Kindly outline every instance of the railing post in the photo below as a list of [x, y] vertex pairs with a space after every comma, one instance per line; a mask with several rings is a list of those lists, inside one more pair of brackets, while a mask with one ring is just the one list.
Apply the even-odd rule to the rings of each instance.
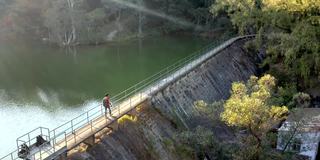
[[[169, 67], [167, 67], [166, 70], [166, 75], [168, 76], [169, 74]], [[165, 83], [169, 82], [168, 81], [168, 77], [167, 77], [165, 77]]]
[[75, 143], [76, 143], [76, 134], [74, 133], [73, 135]]
[[134, 94], [135, 95], [137, 91], [137, 85], [135, 85], [135, 89]]
[[42, 128], [40, 128], [41, 135], [43, 138], [43, 133]]
[[92, 120], [90, 121], [91, 133], [93, 130]]
[[67, 141], [66, 132], [64, 132], [65, 145], [67, 148]]
[[73, 135], [74, 130], [73, 129], [73, 120], [71, 120], [71, 127], [72, 131], [71, 131]]
[[89, 123], [89, 112], [86, 113], [87, 117], [87, 123]]
[[51, 130], [47, 129], [48, 133], [48, 137], [49, 135], [48, 140], [52, 139], [51, 138], [51, 136], [50, 131]]
[[42, 160], [42, 148], [40, 148], [40, 160]]
[[130, 96], [130, 109], [132, 106], [132, 98]]
[[28, 133], [28, 140], [29, 146], [31, 146], [30, 139], [30, 133]]
[[167, 67], [166, 70], [166, 74], [169, 74], [169, 67]]
[[54, 136], [53, 141], [54, 151], [55, 151], [56, 137], [56, 131], [54, 129], [53, 131]]
[[[52, 144], [53, 152], [56, 152], [56, 147], [54, 143], [55, 139], [52, 139]], [[49, 143], [49, 145], [50, 145], [50, 144]]]
[[120, 103], [117, 107], [118, 111], [118, 115], [119, 117], [121, 112], [120, 107]]
[[11, 154], [11, 160], [14, 160], [13, 155], [11, 152], [10, 156]]

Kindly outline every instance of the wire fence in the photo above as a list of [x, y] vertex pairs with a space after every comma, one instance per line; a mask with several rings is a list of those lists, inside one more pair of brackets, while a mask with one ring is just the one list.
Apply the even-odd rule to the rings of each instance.
[[[255, 35], [250, 35], [246, 36], [236, 37], [225, 41], [227, 38], [218, 40], [203, 48], [195, 53], [188, 56], [167, 67], [155, 74], [143, 80], [129, 88], [110, 98], [113, 105], [112, 109], [112, 114], [117, 115], [114, 119], [115, 120], [126, 114], [140, 103], [144, 101], [155, 93], [176, 80], [180, 77], [186, 74], [202, 63], [218, 53], [223, 49], [240, 39], [253, 37]], [[44, 159], [56, 152], [62, 150], [66, 150], [71, 148], [85, 140], [82, 138], [79, 139], [80, 135], [84, 135], [84, 132], [92, 132], [92, 135], [101, 129], [96, 127], [104, 121], [105, 111], [102, 105], [99, 105], [89, 110], [67, 122], [52, 130], [46, 136], [47, 143], [45, 143], [37, 147], [37, 150], [32, 153], [29, 153], [27, 159]], [[19, 145], [24, 144], [32, 145], [34, 142], [34, 137], [30, 137], [28, 132], [28, 140], [22, 140], [18, 139], [19, 143], [17, 142], [18, 150], [12, 152], [0, 159], [1, 160], [15, 160], [23, 157], [19, 153], [20, 149]], [[222, 41], [224, 43], [218, 46]]]

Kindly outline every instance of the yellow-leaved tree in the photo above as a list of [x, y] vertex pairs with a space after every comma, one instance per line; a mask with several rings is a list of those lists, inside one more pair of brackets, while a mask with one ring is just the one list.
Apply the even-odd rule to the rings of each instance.
[[231, 97], [225, 102], [224, 106], [224, 110], [221, 115], [221, 119], [228, 125], [247, 129], [249, 135], [253, 136], [255, 141], [254, 143], [258, 152], [261, 147], [262, 141], [267, 132], [278, 122], [286, 117], [288, 110], [286, 106], [281, 107], [272, 105], [270, 101], [273, 92], [276, 85], [274, 76], [269, 75], [265, 75], [259, 79], [253, 75], [250, 79], [246, 84], [238, 82], [232, 84], [232, 88]]

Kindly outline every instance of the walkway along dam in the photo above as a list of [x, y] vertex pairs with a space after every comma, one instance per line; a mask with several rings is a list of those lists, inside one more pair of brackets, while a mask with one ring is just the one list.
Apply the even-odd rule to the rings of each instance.
[[[206, 47], [200, 51], [181, 60], [133, 86], [111, 98], [113, 104], [112, 113], [113, 117], [105, 116], [105, 111], [102, 106], [98, 106], [82, 114], [68, 122], [52, 130], [44, 127], [40, 127], [22, 136], [17, 139], [17, 150], [0, 159], [2, 160], [29, 159], [41, 160], [44, 159], [56, 159], [65, 158], [68, 152], [82, 143], [90, 145], [94, 145], [95, 141], [95, 135], [102, 130], [112, 126], [117, 120], [131, 111], [144, 102], [148, 101], [158, 106], [162, 106], [159, 110], [169, 115], [175, 114], [183, 122], [185, 126], [188, 126], [188, 114], [192, 108], [187, 106], [191, 106], [195, 100], [203, 99], [209, 102], [213, 100], [227, 98], [229, 91], [232, 82], [246, 80], [250, 75], [255, 74], [257, 69], [253, 62], [247, 59], [243, 60], [243, 51], [235, 44], [238, 43], [244, 44], [248, 39], [253, 39], [253, 35], [236, 37], [226, 41], [217, 47], [213, 44]], [[209, 67], [211, 71], [205, 74], [206, 70], [202, 70], [203, 67]], [[193, 86], [193, 81], [200, 80], [197, 86]], [[232, 69], [233, 74], [224, 74]], [[220, 61], [223, 56], [227, 63]], [[184, 92], [178, 94], [172, 92]], [[215, 73], [211, 72], [216, 69]], [[175, 91], [171, 89], [175, 87]]]

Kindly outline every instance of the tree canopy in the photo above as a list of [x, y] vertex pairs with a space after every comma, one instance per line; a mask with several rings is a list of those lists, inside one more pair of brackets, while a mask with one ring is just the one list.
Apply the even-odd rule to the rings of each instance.
[[[119, 37], [125, 38], [140, 35], [145, 32], [145, 34], [158, 33], [168, 33], [180, 31], [192, 31], [198, 28], [193, 26], [201, 26], [205, 29], [210, 29], [215, 26], [214, 19], [210, 13], [209, 8], [212, 4], [214, 0], [164, 0], [166, 1], [158, 0], [11, 0], [0, 0], [0, 26], [7, 37], [14, 39], [25, 37], [37, 40], [43, 40], [60, 45], [93, 44], [104, 42]], [[182, 20], [191, 25], [181, 25], [178, 20]], [[150, 15], [149, 11], [156, 13]], [[171, 16], [171, 21], [166, 18]], [[0, 38], [4, 38], [3, 34]]]
[[226, 122], [228, 125], [248, 128], [254, 130], [265, 127], [271, 127], [267, 125], [272, 121], [277, 121], [283, 118], [284, 113], [288, 113], [288, 108], [284, 106], [282, 107], [270, 105], [268, 101], [271, 98], [273, 90], [275, 87], [275, 78], [270, 75], [265, 75], [259, 79], [253, 75], [246, 85], [240, 82], [236, 82], [232, 84], [231, 96], [226, 102], [224, 106], [225, 109], [221, 116], [222, 120]]
[[320, 6], [320, 1], [316, 0], [240, 0], [217, 0], [211, 8], [211, 12], [215, 15], [218, 15], [222, 13], [227, 13], [230, 17], [233, 23], [238, 29], [241, 34], [261, 34], [264, 41], [267, 52], [267, 57], [263, 65], [270, 65], [274, 74], [281, 72], [287, 75], [291, 78], [286, 80], [289, 82], [294, 82], [302, 87], [312, 86], [320, 82], [320, 77]]
[[[275, 82], [275, 78], [270, 75], [265, 75], [259, 79], [253, 75], [250, 79], [246, 84], [240, 82], [236, 82], [232, 84], [232, 89], [230, 98], [225, 102], [224, 106], [224, 110], [221, 115], [221, 119], [228, 125], [247, 129], [250, 135], [254, 136], [257, 153], [260, 149], [262, 144], [263, 139], [266, 135], [266, 134], [272, 127], [274, 125], [285, 118], [288, 112], [288, 108], [285, 106], [276, 106], [270, 103], [273, 92], [276, 85]], [[259, 156], [256, 152], [255, 156]]]

